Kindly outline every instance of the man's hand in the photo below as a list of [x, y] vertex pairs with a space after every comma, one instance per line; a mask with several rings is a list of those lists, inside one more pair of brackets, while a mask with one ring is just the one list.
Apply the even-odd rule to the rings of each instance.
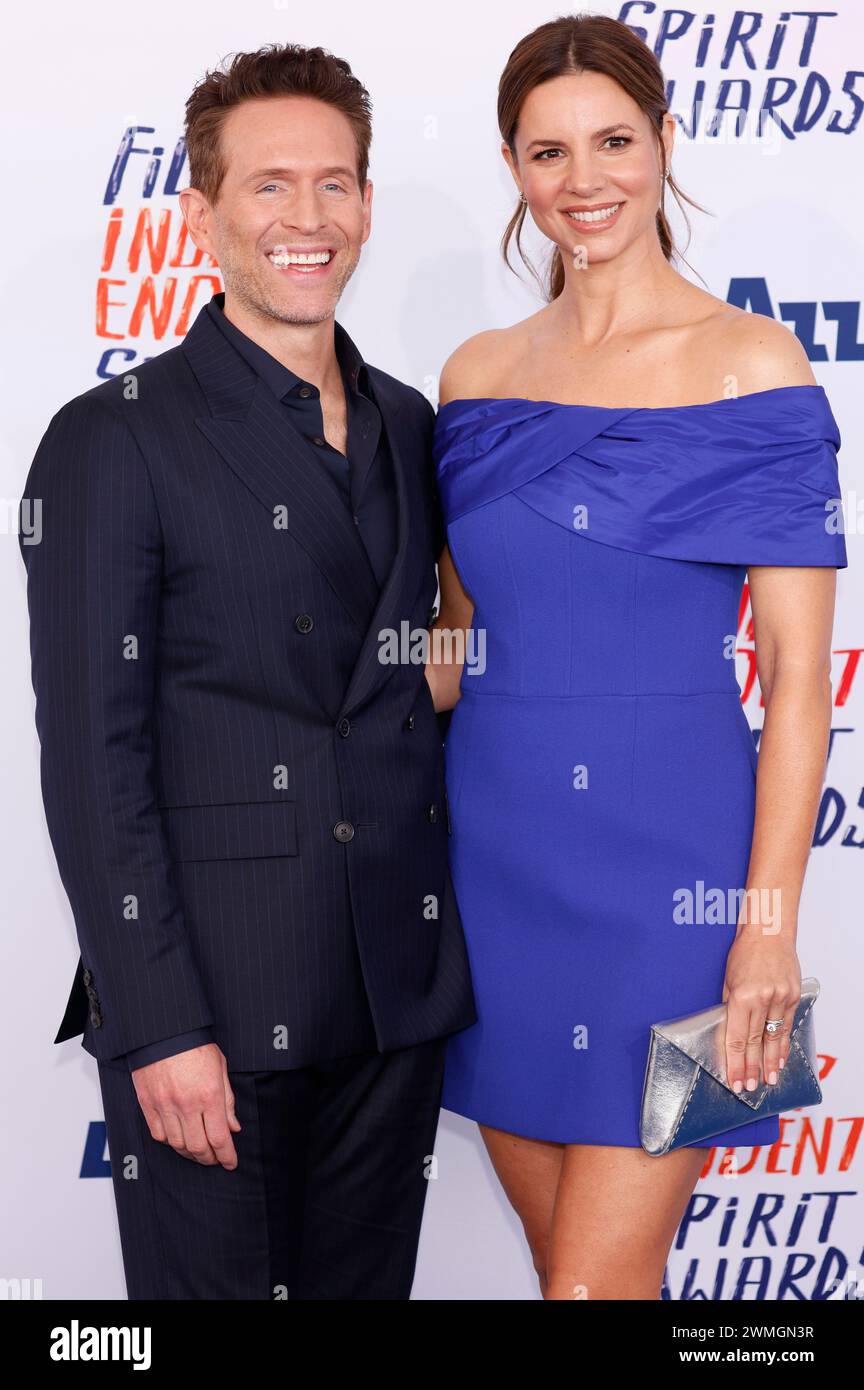
[[231, 1171], [237, 1167], [237, 1156], [231, 1133], [242, 1129], [235, 1112], [235, 1098], [229, 1081], [226, 1058], [216, 1043], [209, 1043], [135, 1069], [131, 1073], [140, 1105], [154, 1141], [169, 1143], [180, 1155], [206, 1165], [220, 1164]]

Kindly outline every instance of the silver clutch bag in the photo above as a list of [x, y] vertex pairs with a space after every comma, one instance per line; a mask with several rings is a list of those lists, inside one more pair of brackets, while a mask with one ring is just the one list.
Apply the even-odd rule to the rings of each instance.
[[680, 1146], [691, 1144], [745, 1124], [789, 1110], [822, 1102], [822, 1093], [817, 1079], [813, 1011], [820, 986], [815, 977], [802, 980], [800, 1000], [795, 1012], [788, 1059], [774, 1086], [761, 1081], [753, 1091], [736, 1093], [726, 1084], [725, 1041], [726, 1004], [686, 1016], [652, 1025], [641, 1107], [640, 1130], [641, 1145], [650, 1155], [661, 1155]]

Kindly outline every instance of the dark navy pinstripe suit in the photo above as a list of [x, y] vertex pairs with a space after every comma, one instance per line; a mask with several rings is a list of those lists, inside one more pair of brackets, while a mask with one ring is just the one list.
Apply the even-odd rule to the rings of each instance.
[[[436, 590], [434, 560], [440, 537], [430, 458], [433, 411], [421, 394], [370, 366], [367, 375], [384, 422], [397, 488], [398, 540], [394, 565], [380, 590], [350, 512], [276, 398], [202, 310], [182, 345], [72, 401], [53, 417], [33, 463], [24, 495], [42, 501], [42, 542], [21, 547], [28, 572], [32, 666], [46, 820], [77, 928], [81, 959], [57, 1042], [84, 1031], [83, 1045], [135, 1095], [122, 1058], [132, 1049], [210, 1025], [233, 1073], [263, 1073], [335, 1065], [354, 1055], [409, 1049], [441, 1039], [476, 1020], [463, 935], [447, 866], [447, 814], [441, 737], [421, 663], [381, 664], [378, 639], [382, 629], [425, 629]], [[170, 1152], [166, 1157], [207, 1177], [214, 1172]]]

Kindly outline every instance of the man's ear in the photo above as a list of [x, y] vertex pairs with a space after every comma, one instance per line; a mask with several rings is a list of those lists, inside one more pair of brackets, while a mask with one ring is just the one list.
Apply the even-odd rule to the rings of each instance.
[[364, 190], [363, 200], [365, 229], [361, 244], [365, 243], [371, 232], [372, 203], [374, 187], [372, 181], [367, 179]]
[[181, 191], [179, 195], [180, 205], [188, 231], [196, 247], [212, 255], [216, 255], [210, 233], [211, 207], [205, 196], [197, 189], [191, 187]]

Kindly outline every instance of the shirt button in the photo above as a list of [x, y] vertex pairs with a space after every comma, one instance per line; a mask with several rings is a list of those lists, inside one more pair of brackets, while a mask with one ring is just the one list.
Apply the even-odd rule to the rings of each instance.
[[298, 632], [305, 634], [312, 630], [313, 625], [313, 619], [311, 615], [307, 614], [300, 614], [295, 619], [295, 627]]
[[353, 825], [347, 821], [339, 821], [333, 828], [333, 834], [335, 839], [340, 842], [345, 843], [351, 840], [355, 833]]
[[312, 391], [310, 387], [304, 385], [299, 389], [298, 395], [303, 398], [307, 398], [312, 395]]

